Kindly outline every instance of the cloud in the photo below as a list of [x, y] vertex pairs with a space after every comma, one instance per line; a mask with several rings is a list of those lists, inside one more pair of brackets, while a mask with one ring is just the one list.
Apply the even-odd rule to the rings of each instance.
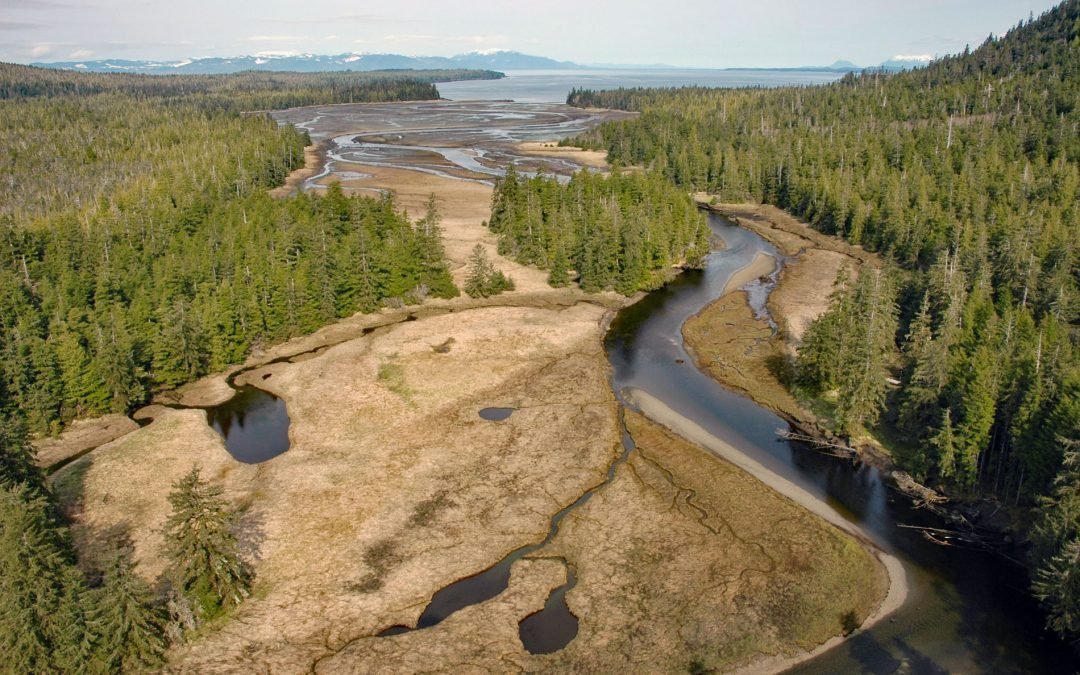
[[503, 35], [469, 35], [454, 36], [423, 34], [391, 34], [384, 36], [383, 40], [390, 42], [445, 42], [479, 44], [505, 44], [509, 39]]
[[16, 21], [4, 21], [0, 20], [0, 31], [16, 31], [38, 29], [46, 26], [43, 24], [30, 22]]
[[62, 2], [54, 0], [4, 0], [5, 9], [25, 9], [29, 10], [44, 9], [69, 8], [75, 7], [70, 3]]
[[95, 54], [92, 50], [86, 49], [79, 49], [74, 51], [69, 54], [69, 58], [79, 60], [87, 59], [91, 57]]
[[47, 44], [36, 44], [30, 50], [30, 55], [34, 58], [39, 58], [51, 55], [54, 50], [54, 46]]
[[254, 42], [297, 42], [310, 40], [312, 38], [306, 35], [302, 36], [292, 35], [256, 35], [247, 37], [247, 41]]
[[395, 20], [385, 16], [372, 14], [348, 14], [323, 18], [309, 17], [295, 18], [291, 17], [283, 18], [268, 18], [260, 19], [261, 22], [294, 25], [325, 24], [356, 23], [370, 24], [373, 23], [387, 23]]
[[898, 61], [924, 62], [928, 62], [932, 61], [934, 57], [929, 54], [898, 54], [893, 57], [893, 60]]

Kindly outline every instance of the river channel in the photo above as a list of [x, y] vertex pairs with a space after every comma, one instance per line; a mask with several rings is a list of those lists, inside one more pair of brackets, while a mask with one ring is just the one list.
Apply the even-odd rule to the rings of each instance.
[[758, 252], [777, 254], [771, 245], [756, 235], [711, 214], [710, 226], [727, 247], [710, 254], [705, 270], [688, 272], [620, 313], [610, 328], [606, 342], [617, 394], [629, 388], [642, 389], [751, 458], [819, 498], [856, 525], [882, 549], [903, 561], [909, 585], [908, 599], [902, 608], [869, 630], [794, 670], [807, 673], [978, 672], [1010, 673], [1075, 672], [1075, 660], [1065, 645], [1042, 630], [1043, 618], [1026, 592], [1023, 570], [988, 553], [933, 544], [905, 525], [942, 526], [930, 513], [912, 508], [910, 500], [888, 488], [878, 469], [818, 453], [808, 447], [778, 439], [776, 430], [788, 427], [780, 417], [724, 387], [696, 368], [682, 341], [681, 328], [684, 322], [720, 295], [732, 272], [748, 264]]

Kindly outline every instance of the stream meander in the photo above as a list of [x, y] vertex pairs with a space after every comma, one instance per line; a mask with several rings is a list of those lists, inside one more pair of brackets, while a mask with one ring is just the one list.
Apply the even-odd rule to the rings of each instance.
[[904, 525], [941, 526], [930, 513], [913, 508], [909, 499], [890, 489], [876, 468], [820, 454], [807, 447], [778, 439], [775, 430], [788, 427], [786, 421], [696, 370], [680, 335], [683, 322], [718, 297], [732, 272], [748, 264], [757, 252], [776, 253], [765, 240], [712, 214], [709, 221], [715, 233], [726, 242], [726, 248], [710, 254], [705, 270], [688, 272], [640, 302], [621, 311], [609, 329], [607, 347], [617, 394], [631, 388], [641, 389], [775, 473], [811, 493], [851, 521], [881, 549], [903, 561], [910, 591], [902, 608], [877, 625], [828, 652], [795, 668], [795, 672], [820, 673], [853, 672], [1075, 672], [1075, 662], [1068, 648], [1042, 630], [1043, 618], [1026, 592], [1023, 570], [984, 552], [935, 545]]
[[[644, 390], [741, 453], [804, 490], [844, 518], [882, 550], [902, 561], [909, 588], [906, 603], [889, 617], [833, 649], [795, 667], [797, 673], [1073, 672], [1074, 659], [1066, 646], [1042, 630], [1042, 617], [1026, 592], [1023, 570], [985, 552], [935, 546], [904, 525], [941, 526], [931, 514], [915, 509], [908, 498], [890, 489], [877, 468], [817, 453], [808, 447], [778, 439], [775, 431], [788, 426], [780, 417], [731, 391], [696, 369], [682, 342], [681, 325], [719, 295], [733, 272], [747, 265], [757, 253], [777, 254], [765, 240], [714, 215], [709, 224], [727, 246], [711, 254], [704, 271], [688, 272], [640, 302], [621, 311], [609, 329], [606, 345], [612, 368], [612, 383], [620, 399], [633, 390]], [[517, 549], [490, 568], [445, 587], [435, 595], [419, 619], [418, 628], [435, 625], [462, 608], [488, 600], [506, 589], [513, 563], [525, 557], [543, 557], [545, 545], [555, 537], [564, 518], [607, 484], [634, 447], [631, 437], [624, 436], [624, 454], [609, 468], [608, 479], [553, 516], [546, 539]], [[579, 619], [567, 611], [565, 597], [576, 583], [572, 559], [567, 564], [568, 582], [553, 592], [543, 610], [523, 619], [519, 630], [524, 645], [535, 654], [560, 649], [576, 635]], [[393, 635], [410, 629], [395, 625], [381, 634]], [[760, 302], [767, 292], [758, 288]]]

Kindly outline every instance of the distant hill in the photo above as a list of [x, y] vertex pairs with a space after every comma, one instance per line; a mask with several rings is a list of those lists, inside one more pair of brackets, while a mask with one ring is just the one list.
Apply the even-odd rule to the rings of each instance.
[[488, 51], [462, 54], [451, 57], [413, 57], [396, 54], [366, 54], [348, 53], [333, 55], [299, 54], [264, 54], [248, 56], [195, 58], [176, 61], [107, 59], [90, 61], [40, 62], [31, 65], [48, 68], [78, 70], [89, 72], [121, 72], [151, 74], [218, 74], [253, 71], [325, 72], [330, 71], [366, 71], [400, 69], [431, 70], [468, 68], [501, 70], [558, 69], [579, 68], [578, 64], [510, 51]]
[[[107, 59], [87, 61], [39, 62], [30, 65], [48, 68], [76, 70], [88, 72], [121, 72], [151, 74], [221, 74], [249, 71], [322, 72], [335, 71], [420, 70], [469, 69], [498, 70], [565, 70], [589, 68], [610, 69], [675, 69], [670, 65], [590, 64], [586, 65], [513, 51], [494, 50], [465, 53], [450, 57], [430, 57], [395, 54], [345, 53], [333, 55], [303, 54], [275, 54], [267, 53], [247, 56], [192, 58], [174, 61]], [[849, 61], [839, 60], [830, 65], [776, 68], [739, 68], [734, 70], [861, 72], [863, 68]], [[870, 69], [896, 71], [927, 65], [931, 58], [927, 56], [904, 56], [900, 55]]]

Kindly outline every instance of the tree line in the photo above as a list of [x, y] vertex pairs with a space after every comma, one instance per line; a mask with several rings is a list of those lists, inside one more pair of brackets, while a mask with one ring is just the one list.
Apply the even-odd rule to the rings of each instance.
[[[51, 433], [75, 417], [128, 410], [146, 401], [154, 389], [174, 386], [243, 359], [251, 348], [312, 331], [331, 320], [384, 305], [457, 295], [443, 255], [436, 210], [412, 224], [389, 195], [376, 199], [348, 199], [334, 186], [321, 198], [304, 195], [275, 201], [265, 193], [301, 164], [307, 135], [265, 117], [205, 108], [196, 101], [175, 102], [120, 93], [0, 100], [0, 144], [6, 157], [3, 179], [11, 188], [0, 206], [0, 381], [6, 394], [0, 406], [23, 414], [32, 433]], [[322, 91], [323, 101], [334, 102], [352, 93]], [[416, 90], [405, 88], [396, 93], [407, 96]], [[389, 80], [374, 78], [376, 88]]]
[[687, 195], [656, 174], [615, 170], [608, 177], [582, 170], [564, 184], [550, 176], [521, 177], [512, 166], [496, 185], [489, 228], [499, 235], [499, 252], [520, 262], [549, 270], [549, 283], [557, 288], [575, 280], [588, 292], [610, 289], [629, 295], [639, 290], [655, 289], [673, 277], [675, 267], [700, 265], [709, 249], [710, 234], [704, 218]]
[[253, 579], [231, 532], [235, 514], [218, 489], [193, 472], [174, 485], [162, 550], [170, 565], [163, 584], [153, 588], [135, 573], [129, 543], [117, 537], [104, 561], [79, 559], [64, 517], [34, 460], [29, 435], [55, 432], [74, 417], [126, 411], [145, 402], [155, 389], [174, 386], [243, 359], [255, 347], [309, 332], [334, 319], [383, 306], [457, 295], [444, 254], [436, 204], [413, 223], [388, 193], [380, 198], [349, 198], [334, 184], [320, 197], [301, 195], [281, 201], [266, 194], [301, 163], [307, 136], [261, 115], [241, 115], [236, 108], [438, 96], [430, 82], [383, 77], [243, 75], [220, 78], [104, 76], [0, 66], [0, 154], [5, 192], [0, 207], [0, 649], [0, 672], [108, 672], [149, 670], [161, 664], [167, 644], [182, 641], [244, 600]]
[[[768, 202], [794, 213], [821, 230], [882, 254], [891, 263], [894, 293], [869, 293], [863, 280], [842, 280], [830, 311], [808, 332], [796, 381], [814, 393], [835, 393], [837, 429], [850, 433], [865, 425], [891, 436], [898, 461], [919, 478], [946, 486], [952, 493], [991, 497], [1029, 509], [1036, 523], [1062, 518], [1061, 500], [1052, 498], [1076, 472], [1066, 468], [1067, 449], [1080, 437], [1080, 360], [1077, 349], [1080, 320], [1080, 103], [1080, 2], [1069, 0], [999, 37], [990, 36], [982, 46], [905, 73], [862, 72], [823, 87], [732, 90], [709, 89], [573, 91], [570, 104], [642, 111], [637, 119], [606, 124], [566, 143], [606, 149], [615, 161], [648, 167], [685, 189], [706, 190], [722, 200]], [[1071, 576], [1059, 574], [1051, 602], [1059, 609], [1070, 605], [1071, 619], [1054, 625], [1080, 628], [1076, 515], [1052, 547], [1036, 546], [1039, 570], [1072, 550]], [[892, 313], [898, 321], [868, 326], [876, 307], [875, 322]], [[887, 375], [901, 381], [894, 391], [884, 389]], [[866, 330], [875, 334], [875, 348], [861, 341]]]
[[154, 75], [127, 73], [84, 73], [4, 63], [0, 63], [0, 100], [33, 98], [84, 97], [102, 94], [116, 94], [142, 99], [154, 99], [195, 104], [205, 108], [239, 111], [250, 111], [333, 103], [385, 102], [403, 100], [428, 100], [440, 98], [434, 83], [478, 79], [499, 79], [505, 75], [496, 71], [459, 69], [354, 71], [309, 73], [254, 71], [215, 75]]

